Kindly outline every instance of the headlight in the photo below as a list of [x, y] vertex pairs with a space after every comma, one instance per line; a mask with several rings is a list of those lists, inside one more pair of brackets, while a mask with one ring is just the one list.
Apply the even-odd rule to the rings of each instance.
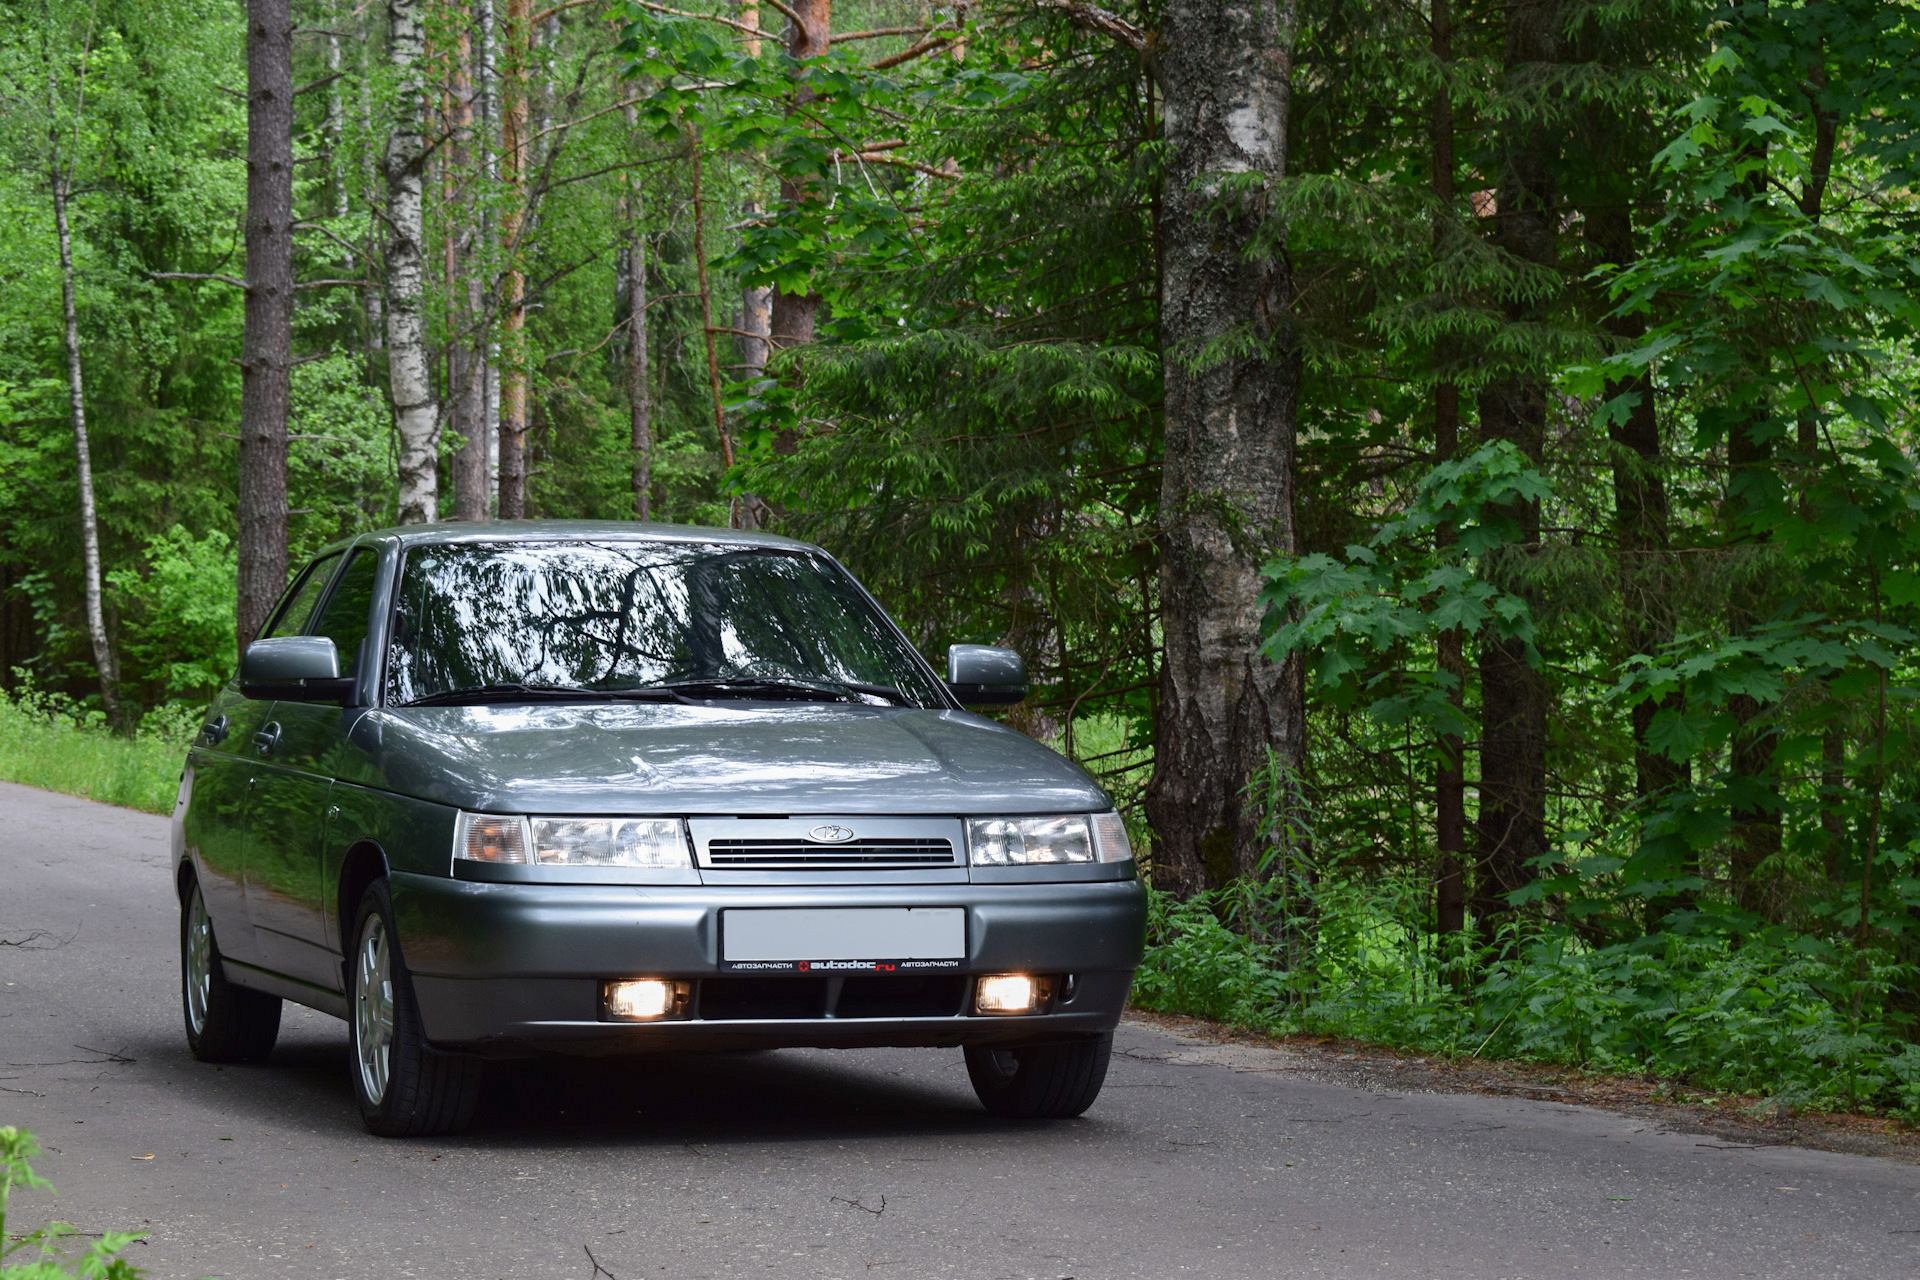
[[654, 818], [575, 818], [506, 816], [467, 814], [456, 842], [455, 857], [473, 861], [493, 863], [533, 863], [562, 866], [690, 869], [693, 861], [680, 819]]
[[977, 866], [1014, 866], [1129, 861], [1133, 856], [1123, 823], [1117, 811], [1094, 815], [1071, 815], [1040, 817], [977, 818], [968, 820], [970, 862]]
[[532, 818], [531, 829], [536, 860], [543, 864], [589, 866], [672, 868], [691, 867], [691, 857], [682, 825], [678, 819], [604, 819]]
[[981, 866], [1009, 866], [1047, 864], [1089, 863], [1096, 861], [1089, 822], [1085, 815], [1066, 816], [970, 819], [968, 825], [971, 863]]

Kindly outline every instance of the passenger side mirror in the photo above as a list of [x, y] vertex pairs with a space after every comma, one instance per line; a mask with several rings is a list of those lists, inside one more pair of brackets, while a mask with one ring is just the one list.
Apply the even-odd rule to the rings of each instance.
[[248, 698], [314, 702], [343, 701], [353, 694], [354, 679], [340, 677], [338, 654], [333, 640], [323, 636], [285, 636], [254, 641], [243, 653], [240, 670], [240, 691]]
[[968, 644], [954, 644], [948, 648], [946, 684], [957, 699], [967, 706], [1008, 705], [1022, 701], [1027, 693], [1027, 680], [1023, 657], [1010, 648]]

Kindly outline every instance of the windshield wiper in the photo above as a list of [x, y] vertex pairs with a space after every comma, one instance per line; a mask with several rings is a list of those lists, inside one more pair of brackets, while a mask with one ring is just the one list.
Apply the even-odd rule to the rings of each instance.
[[836, 686], [858, 693], [878, 697], [901, 706], [911, 706], [915, 703], [909, 696], [897, 687], [848, 681], [833, 681]]
[[755, 678], [715, 678], [677, 681], [642, 687], [684, 694], [702, 690], [712, 690], [722, 697], [731, 694], [747, 697], [762, 695], [776, 699], [849, 701], [857, 686], [841, 686], [837, 683], [821, 683]]
[[439, 692], [414, 699], [402, 705], [409, 707], [444, 705], [464, 705], [509, 701], [600, 701], [629, 700], [684, 703], [689, 700], [672, 688], [661, 686], [641, 686], [600, 690], [581, 687], [532, 685], [516, 682], [500, 682]]

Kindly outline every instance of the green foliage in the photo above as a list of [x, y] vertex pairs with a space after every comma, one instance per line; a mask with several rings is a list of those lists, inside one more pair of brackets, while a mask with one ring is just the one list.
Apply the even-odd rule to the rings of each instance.
[[0, 1126], [0, 1276], [8, 1280], [66, 1280], [70, 1277], [84, 1277], [88, 1280], [135, 1280], [143, 1273], [120, 1254], [143, 1233], [108, 1232], [89, 1242], [76, 1254], [62, 1244], [75, 1236], [74, 1228], [58, 1221], [16, 1236], [6, 1233], [7, 1212], [14, 1187], [51, 1191], [51, 1185], [34, 1173], [29, 1163], [40, 1151], [31, 1133], [13, 1126]]
[[1888, 1002], [1889, 989], [1912, 980], [1912, 969], [1878, 955], [1864, 968], [1820, 939], [1774, 930], [1743, 938], [1707, 932], [1672, 932], [1595, 948], [1563, 924], [1529, 931], [1505, 949], [1438, 946], [1405, 912], [1404, 888], [1333, 876], [1315, 894], [1319, 941], [1303, 963], [1288, 968], [1275, 949], [1222, 922], [1256, 886], [1238, 885], [1183, 901], [1151, 892], [1148, 957], [1136, 980], [1134, 1000], [1145, 1008], [1207, 1016], [1274, 1034], [1310, 1033], [1389, 1043], [1436, 1054], [1530, 1059], [1622, 1073], [1651, 1073], [1710, 1090], [1765, 1095], [1797, 1108], [1868, 1104], [1920, 1117], [1920, 1047], [1907, 1042], [1904, 1016]]
[[196, 709], [174, 703], [148, 712], [132, 736], [112, 733], [98, 710], [87, 710], [56, 694], [37, 691], [23, 681], [12, 696], [0, 695], [0, 779], [164, 815], [172, 812], [187, 748], [199, 726]]
[[235, 609], [237, 570], [231, 538], [216, 529], [197, 539], [182, 527], [177, 526], [149, 541], [147, 548], [148, 573], [143, 577], [129, 570], [117, 570], [107, 577], [122, 616], [123, 678], [159, 685], [161, 700], [207, 701], [232, 674], [234, 663]]

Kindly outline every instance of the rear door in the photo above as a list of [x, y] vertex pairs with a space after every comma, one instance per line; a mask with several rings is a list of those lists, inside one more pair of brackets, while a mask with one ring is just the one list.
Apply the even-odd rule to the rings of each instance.
[[[337, 943], [327, 932], [322, 860], [332, 784], [348, 746], [345, 733], [363, 709], [329, 703], [280, 700], [271, 706], [271, 745], [260, 754], [246, 841], [246, 902], [266, 966], [280, 973], [336, 992], [342, 988]], [[342, 676], [356, 676], [367, 642], [379, 557], [376, 547], [356, 547], [307, 628], [307, 634], [331, 637], [339, 654]]]

